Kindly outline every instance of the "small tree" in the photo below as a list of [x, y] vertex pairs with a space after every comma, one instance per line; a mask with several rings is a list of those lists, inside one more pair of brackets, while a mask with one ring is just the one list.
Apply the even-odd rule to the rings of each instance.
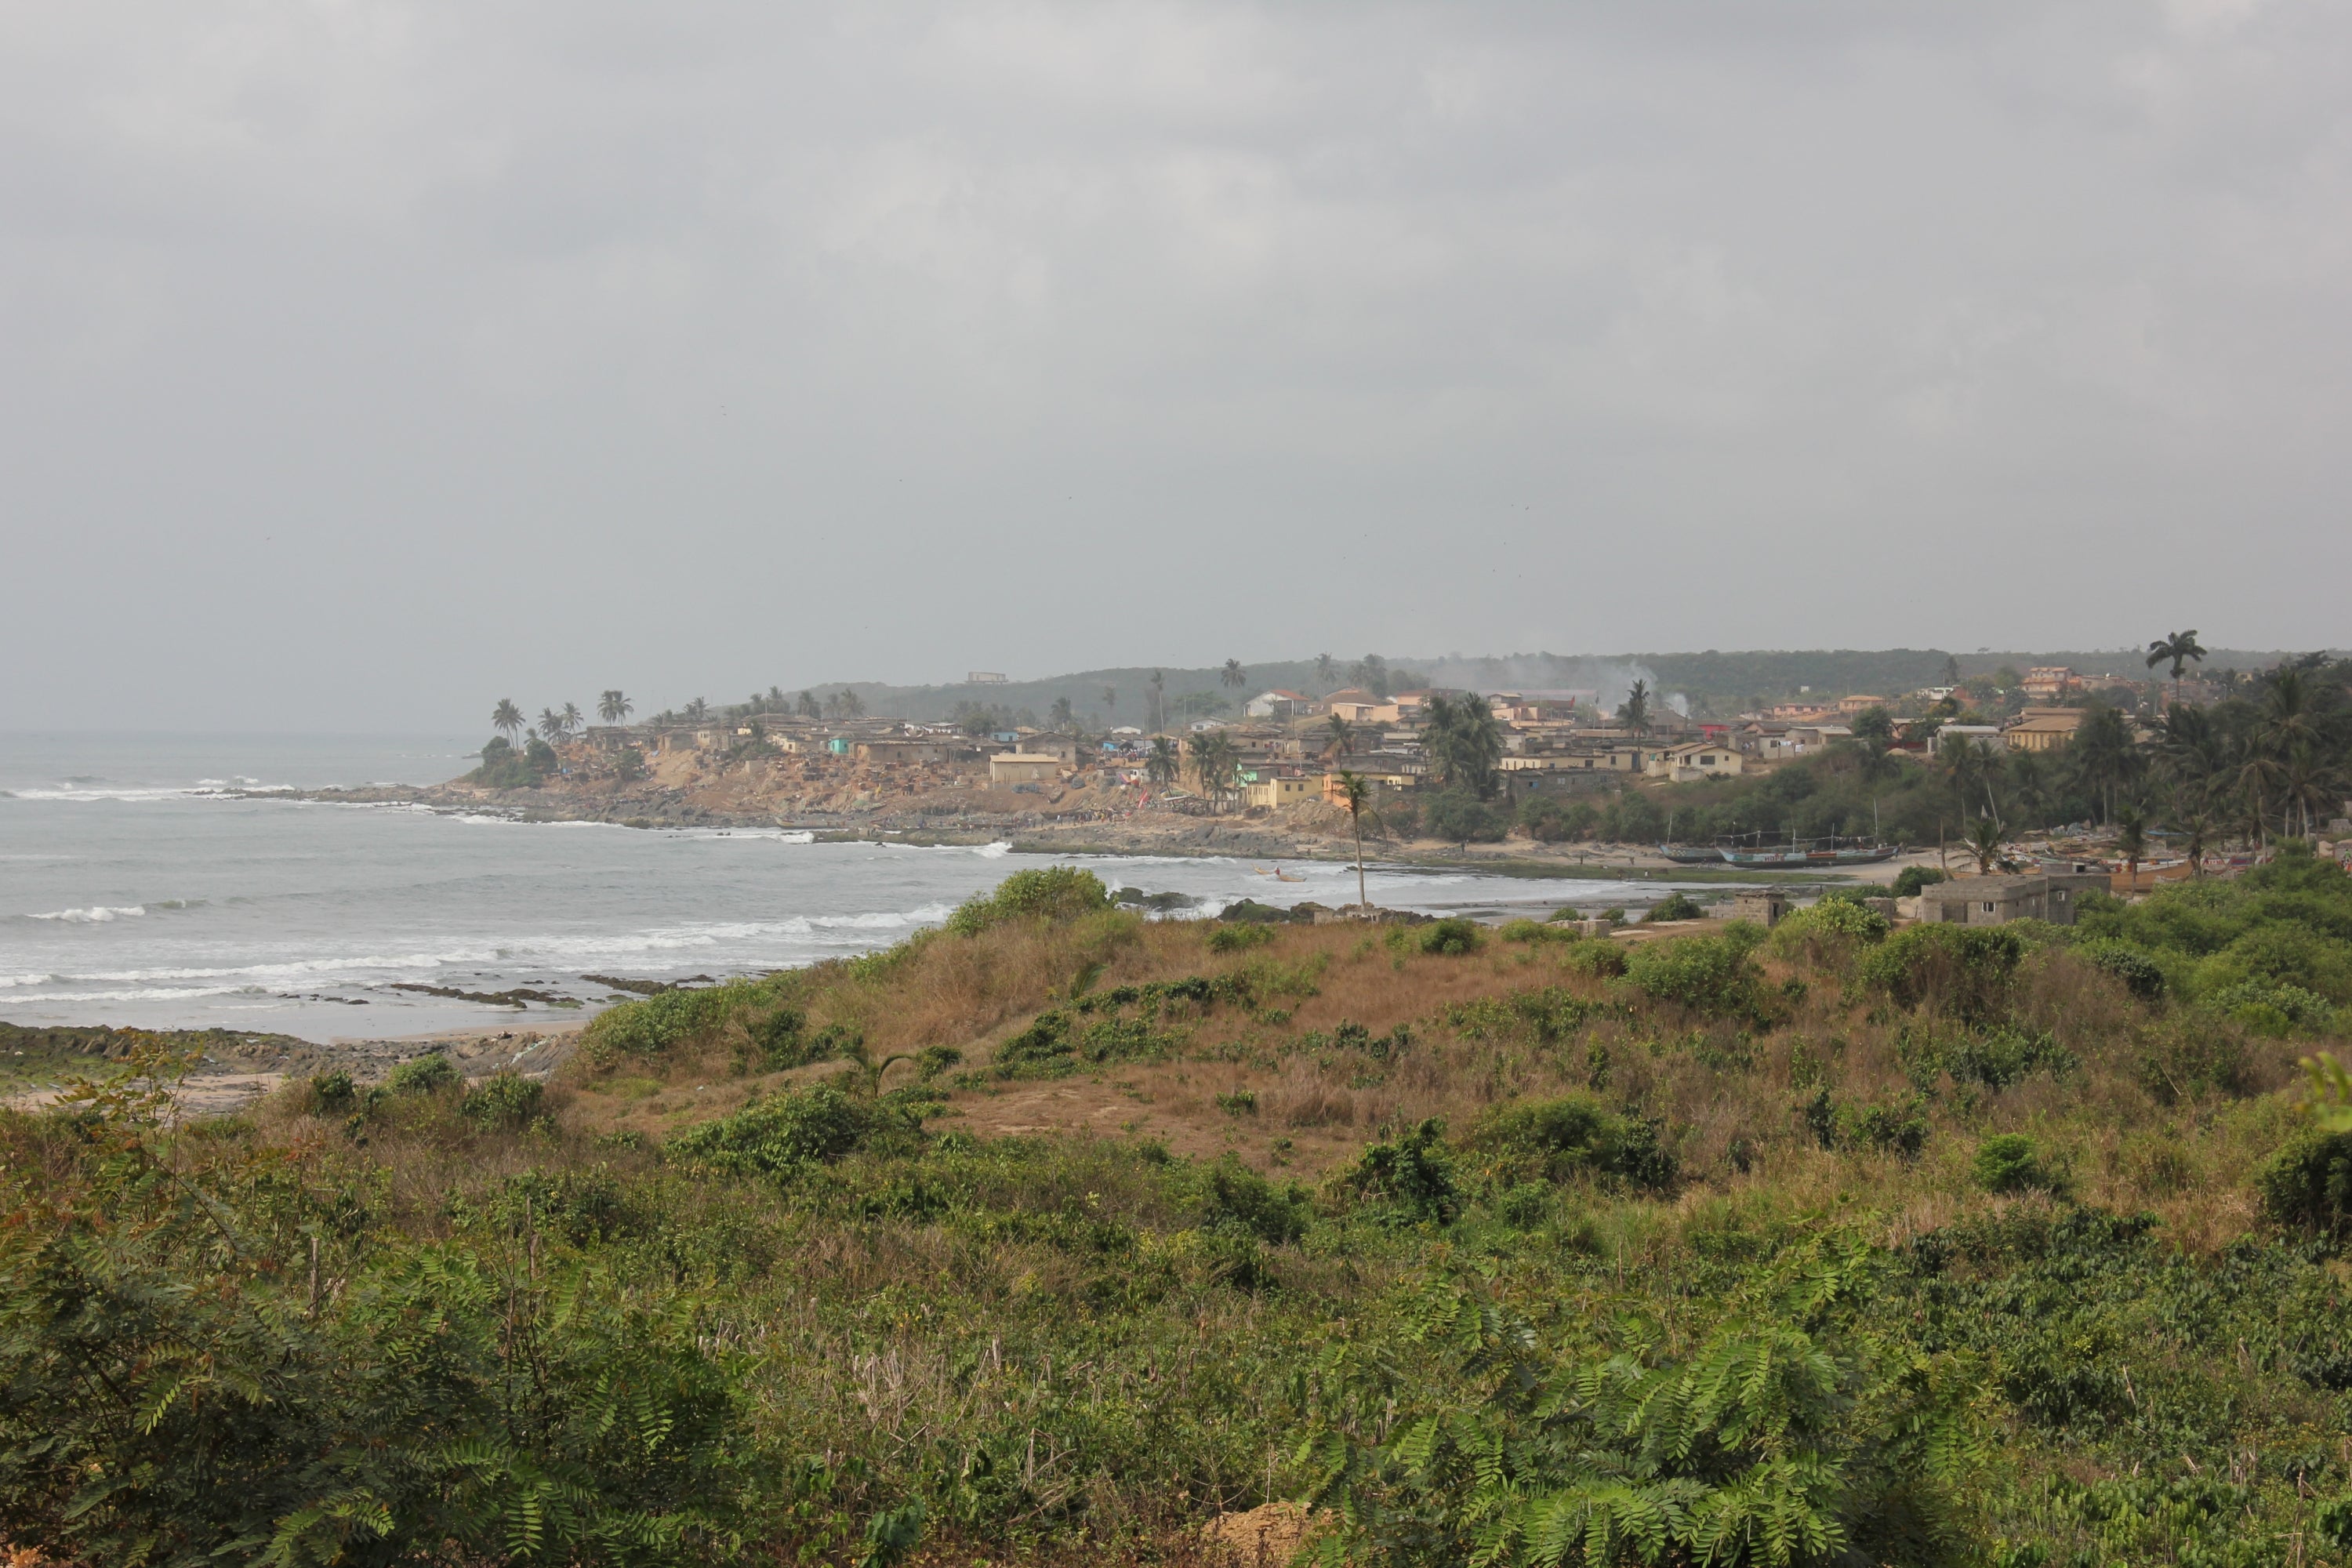
[[2136, 888], [2137, 869], [2147, 847], [2147, 820], [2137, 804], [2127, 804], [2117, 810], [2118, 847], [2126, 859], [2128, 882]]
[[1328, 717], [1327, 726], [1328, 741], [1327, 751], [1334, 759], [1343, 758], [1347, 754], [1353, 739], [1352, 728], [1344, 717], [1335, 712]]
[[1617, 717], [1625, 729], [1636, 737], [1646, 735], [1650, 731], [1648, 689], [1645, 680], [1636, 679], [1625, 702], [1619, 707]]

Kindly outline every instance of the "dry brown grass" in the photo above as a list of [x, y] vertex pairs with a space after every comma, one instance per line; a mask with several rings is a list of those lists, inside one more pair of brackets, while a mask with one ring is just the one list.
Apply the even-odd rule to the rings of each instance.
[[[1621, 994], [1570, 963], [1570, 944], [1489, 942], [1474, 955], [1429, 955], [1359, 926], [1276, 927], [1269, 945], [1236, 954], [1211, 953], [1204, 926], [1115, 913], [1060, 926], [1006, 925], [977, 936], [927, 939], [879, 978], [861, 979], [845, 963], [810, 971], [802, 999], [813, 1027], [836, 1022], [860, 1029], [877, 1057], [950, 1044], [981, 1077], [951, 1095], [947, 1121], [985, 1135], [1066, 1131], [1160, 1141], [1180, 1155], [1235, 1154], [1260, 1169], [1311, 1179], [1352, 1158], [1368, 1138], [1431, 1117], [1465, 1129], [1499, 1101], [1583, 1091], [1661, 1120], [1692, 1189], [1723, 1197], [1770, 1187], [1786, 1202], [1832, 1210], [1863, 1195], [1908, 1231], [1947, 1219], [1969, 1189], [1967, 1160], [1981, 1135], [2022, 1131], [2041, 1141], [2084, 1201], [2158, 1213], [2182, 1246], [2220, 1247], [2255, 1223], [2245, 1192], [2258, 1150], [2276, 1142], [2277, 1102], [2202, 1089], [2181, 1100], [2152, 1077], [2146, 1059], [2179, 1025], [2156, 1016], [2106, 974], [2058, 952], [2028, 963], [2014, 999], [2019, 1024], [2049, 1030], [2080, 1064], [2063, 1078], [2040, 1071], [2002, 1090], [1938, 1079], [1929, 1087], [1933, 1132], [1920, 1158], [1822, 1147], [1801, 1108], [1824, 1090], [1838, 1106], [1899, 1106], [1918, 1094], [1902, 1032], [1920, 1020], [1876, 1015], [1840, 978], [1781, 957], [1763, 961], [1769, 983], [1806, 982], [1785, 1023], [1760, 1034], [1656, 1007], [1609, 1008], [1565, 1040], [1467, 1037], [1444, 1022], [1450, 1005], [1549, 986], [1598, 1005]], [[1234, 972], [1312, 976], [1311, 994], [1262, 995], [1258, 1009], [1225, 1005], [1190, 1023], [1173, 1059], [1119, 1063], [1048, 1081], [991, 1081], [983, 1072], [994, 1048], [1087, 977], [1094, 988]], [[656, 1138], [771, 1090], [847, 1071], [839, 1062], [766, 1075], [740, 1071], [749, 1037], [733, 1026], [663, 1062], [562, 1073], [574, 1088], [562, 1119], [582, 1131], [630, 1126]], [[2289, 1080], [2293, 1049], [2243, 1040], [2238, 1095], [2260, 1096]], [[1342, 1024], [1360, 1025], [1377, 1040], [1403, 1026], [1413, 1043], [1387, 1060], [1334, 1045]], [[1712, 929], [1699, 921], [1685, 930], [1609, 938], [1658, 942]]]

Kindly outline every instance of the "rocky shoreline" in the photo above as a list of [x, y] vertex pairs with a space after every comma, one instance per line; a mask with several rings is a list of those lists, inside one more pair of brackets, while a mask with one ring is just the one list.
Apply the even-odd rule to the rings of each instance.
[[[689, 790], [661, 786], [614, 796], [528, 789], [488, 790], [454, 783], [410, 788], [384, 786], [223, 794], [251, 798], [422, 809], [454, 815], [493, 815], [519, 822], [591, 822], [643, 830], [688, 829], [808, 832], [819, 842], [888, 841], [917, 846], [976, 846], [1003, 841], [1016, 853], [1128, 855], [1353, 862], [1353, 840], [1304, 828], [1279, 815], [1207, 817], [1159, 810], [940, 814], [880, 810], [860, 812], [721, 809], [696, 801]], [[1852, 879], [1842, 874], [1747, 871], [1676, 864], [1643, 846], [1549, 845], [1528, 841], [1464, 847], [1433, 840], [1366, 840], [1365, 858], [1388, 867], [1566, 879], [1633, 879], [1696, 884], [1775, 880], [1805, 883]]]

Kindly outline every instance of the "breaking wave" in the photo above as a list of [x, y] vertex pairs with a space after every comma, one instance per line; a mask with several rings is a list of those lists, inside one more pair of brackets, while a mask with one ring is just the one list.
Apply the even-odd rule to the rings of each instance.
[[109, 922], [123, 918], [143, 917], [147, 911], [144, 906], [97, 906], [27, 914], [23, 918], [74, 923], [95, 923]]

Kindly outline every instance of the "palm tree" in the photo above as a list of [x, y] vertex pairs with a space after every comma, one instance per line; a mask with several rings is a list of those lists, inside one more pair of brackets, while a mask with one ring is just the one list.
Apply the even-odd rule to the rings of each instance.
[[584, 716], [575, 704], [567, 702], [562, 711], [562, 717], [565, 732], [567, 736], [580, 730], [584, 723]]
[[844, 720], [856, 719], [864, 714], [863, 700], [853, 689], [844, 688], [827, 701], [834, 717]]
[[1220, 673], [1220, 684], [1235, 689], [1246, 685], [1248, 679], [1247, 672], [1237, 659], [1227, 658]]
[[[1369, 910], [1370, 906], [1365, 879], [1362, 852], [1361, 824], [1362, 815], [1370, 805], [1372, 787], [1361, 775], [1343, 770], [1338, 776], [1339, 801], [1349, 813], [1354, 837], [1356, 868], [1359, 874], [1360, 893], [1359, 909]], [[1374, 810], [1376, 823], [1379, 814]]]
[[2301, 816], [2303, 837], [2312, 836], [2315, 805], [2324, 806], [2337, 796], [2336, 788], [2339, 776], [2335, 768], [2307, 742], [2292, 746], [2283, 762], [2280, 777], [2285, 805]]
[[563, 721], [551, 708], [543, 708], [537, 726], [541, 736], [551, 743], [561, 742], [564, 738]]
[[2172, 633], [2148, 644], [2146, 663], [2151, 668], [2168, 661], [2172, 679], [2175, 684], [2175, 705], [2179, 703], [2179, 690], [2185, 665], [2191, 661], [2201, 661], [2208, 651], [2197, 643], [2196, 629]]
[[1148, 753], [1145, 767], [1147, 777], [1154, 784], [1164, 787], [1174, 783], [1181, 773], [1181, 760], [1176, 742], [1165, 735], [1154, 737]]
[[1190, 743], [1192, 765], [1203, 794], [1209, 796], [1213, 810], [1217, 808], [1232, 784], [1237, 761], [1232, 741], [1221, 733], [1212, 731], [1194, 735]]
[[1050, 725], [1056, 731], [1067, 731], [1074, 721], [1074, 707], [1068, 697], [1065, 695], [1056, 699], [1050, 710]]
[[2116, 812], [2116, 821], [2118, 831], [2117, 846], [2127, 861], [2127, 888], [2136, 891], [2137, 868], [2147, 851], [2147, 820], [2137, 803], [2127, 803]]
[[811, 720], [820, 720], [823, 716], [822, 705], [811, 690], [804, 689], [798, 698], [797, 711], [801, 717]]
[[698, 696], [688, 704], [684, 710], [684, 717], [691, 722], [699, 723], [707, 719], [709, 711], [708, 704], [704, 699]]
[[1152, 701], [1152, 722], [1155, 731], [1165, 731], [1166, 726], [1163, 672], [1155, 669], [1150, 681]]
[[1115, 712], [1118, 693], [1116, 688], [1107, 685], [1102, 689], [1101, 696], [1107, 711]]
[[510, 746], [518, 734], [529, 726], [520, 709], [509, 699], [501, 698], [494, 709], [491, 722], [494, 730], [507, 738]]
[[1645, 736], [1649, 731], [1649, 694], [1645, 680], [1636, 679], [1627, 700], [1619, 709], [1617, 718], [1628, 731], [1636, 737]]
[[2004, 858], [2003, 848], [2007, 835], [1998, 819], [1989, 815], [1978, 817], [1970, 826], [1966, 846], [1978, 860], [1979, 874], [1990, 875], [1999, 869]]
[[1330, 654], [1327, 652], [1318, 655], [1315, 663], [1316, 679], [1318, 684], [1318, 696], [1326, 694], [1334, 688], [1337, 672], [1337, 662]]
[[1328, 737], [1328, 752], [1336, 759], [1345, 757], [1353, 739], [1352, 727], [1343, 716], [1334, 712], [1328, 717], [1327, 727]]
[[599, 703], [599, 715], [608, 724], [616, 725], [624, 721], [634, 710], [634, 706], [620, 689], [609, 689], [601, 693]]

